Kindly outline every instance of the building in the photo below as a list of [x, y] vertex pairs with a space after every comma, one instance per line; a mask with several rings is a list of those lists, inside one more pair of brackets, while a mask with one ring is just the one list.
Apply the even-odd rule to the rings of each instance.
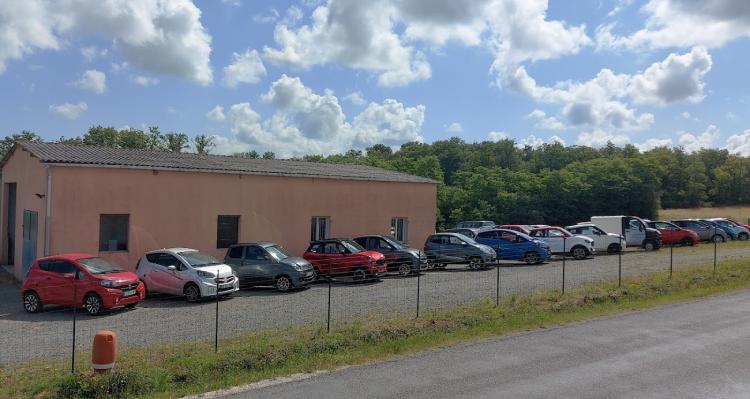
[[436, 182], [429, 179], [367, 166], [259, 159], [69, 145], [53, 143], [18, 142], [2, 162], [2, 211], [0, 260], [13, 266], [16, 277], [21, 278], [33, 260], [44, 255], [71, 252], [86, 252], [100, 255], [132, 270], [145, 251], [167, 247], [193, 247], [223, 258], [226, 247], [233, 243], [266, 240], [279, 243], [296, 255], [302, 255], [311, 239], [327, 237], [349, 237], [361, 234], [394, 234], [396, 238], [421, 247], [426, 237], [434, 231], [436, 222]]

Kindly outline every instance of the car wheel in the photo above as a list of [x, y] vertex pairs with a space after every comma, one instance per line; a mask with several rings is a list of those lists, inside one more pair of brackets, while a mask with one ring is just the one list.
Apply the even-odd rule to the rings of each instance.
[[721, 243], [725, 241], [724, 237], [718, 234], [717, 234], [712, 237], [712, 242], [719, 243]]
[[749, 237], [748, 234], [744, 233], [742, 233], [738, 235], [738, 240], [743, 241], [747, 241]]
[[367, 278], [367, 272], [362, 268], [358, 268], [360, 269], [356, 269], [353, 273], [353, 279], [356, 281], [360, 281], [358, 282], [365, 281]]
[[445, 263], [436, 263], [435, 265], [435, 269], [444, 270], [447, 268], [447, 264]]
[[200, 299], [201, 295], [200, 290], [197, 285], [191, 283], [187, 285], [186, 285], [184, 289], [184, 294], [188, 302], [194, 302]]
[[84, 307], [88, 314], [92, 315], [98, 315], [103, 309], [103, 304], [101, 299], [98, 295], [94, 294], [88, 294], [84, 299]]
[[134, 309], [136, 307], [137, 303], [133, 303], [131, 304], [125, 305], [125, 308], [128, 309]]
[[645, 251], [653, 251], [655, 248], [654, 242], [648, 241], [645, 243], [644, 243], [643, 247]]
[[529, 251], [524, 255], [523, 260], [526, 264], [531, 265], [538, 263], [540, 263], [541, 259], [538, 253], [534, 251]]
[[693, 240], [689, 239], [684, 239], [682, 242], [682, 246], [693, 246], [694, 244]]
[[398, 269], [398, 274], [401, 276], [406, 276], [410, 274], [411, 272], [411, 265], [408, 263], [402, 262], [404, 263], [399, 264]]
[[285, 292], [289, 291], [292, 287], [292, 283], [288, 276], [280, 276], [276, 281], [275, 285], [277, 290], [280, 292]]
[[475, 257], [473, 257], [469, 259], [469, 268], [472, 269], [479, 269], [482, 267], [482, 263], [481, 258]]
[[571, 250], [571, 254], [574, 259], [579, 260], [585, 259], [589, 254], [586, 248], [585, 248], [579, 246], [575, 247]]
[[613, 243], [608, 246], [607, 251], [609, 253], [616, 253], [621, 252], [621, 246], [618, 244]]
[[29, 291], [24, 294], [23, 301], [23, 305], [25, 310], [29, 313], [34, 313], [39, 312], [42, 308], [42, 304], [40, 299], [36, 292], [33, 291]]

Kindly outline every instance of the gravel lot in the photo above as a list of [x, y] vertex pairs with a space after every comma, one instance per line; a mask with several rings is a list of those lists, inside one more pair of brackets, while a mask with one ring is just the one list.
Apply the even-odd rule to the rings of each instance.
[[[369, 315], [396, 312], [416, 313], [417, 283], [420, 291], [420, 311], [496, 298], [498, 272], [496, 268], [472, 272], [462, 265], [451, 265], [446, 271], [429, 271], [419, 278], [388, 277], [379, 282], [358, 284], [341, 282], [331, 285], [331, 318], [333, 326]], [[118, 335], [120, 348], [189, 340], [206, 340], [214, 338], [217, 303], [213, 300], [190, 305], [180, 298], [154, 296], [131, 311], [116, 311], [93, 318], [79, 311], [76, 326], [77, 347], [82, 350], [89, 350], [94, 333], [102, 329], [114, 330]], [[219, 301], [219, 338], [227, 338], [245, 331], [312, 323], [324, 325], [327, 317], [328, 283], [317, 283], [308, 289], [281, 295], [271, 289], [257, 288], [239, 291], [230, 299]], [[71, 356], [73, 310], [49, 307], [40, 314], [27, 314], [22, 309], [17, 286], [3, 283], [0, 287], [0, 366], [33, 358], [63, 358]], [[547, 264], [534, 266], [505, 263], [500, 268], [500, 296], [537, 289], [562, 287], [563, 261], [555, 260]], [[565, 262], [565, 280], [567, 288], [585, 282], [617, 279], [619, 255], [602, 255], [591, 259]], [[622, 272], [625, 277], [669, 268], [670, 250], [665, 248], [655, 252], [629, 251], [622, 256]], [[675, 268], [702, 266], [710, 267], [713, 261], [713, 245], [706, 244], [696, 247], [674, 248], [673, 261]], [[746, 258], [750, 255], [750, 242], [734, 242], [719, 245], [718, 262]]]

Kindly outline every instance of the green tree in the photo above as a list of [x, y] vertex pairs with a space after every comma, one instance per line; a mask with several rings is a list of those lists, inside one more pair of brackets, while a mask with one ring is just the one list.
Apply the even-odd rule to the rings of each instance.
[[89, 128], [89, 129], [82, 139], [83, 144], [87, 145], [107, 147], [117, 147], [119, 140], [119, 134], [118, 130], [110, 126], [106, 127], [101, 125], [97, 125]]
[[129, 128], [118, 131], [118, 145], [120, 148], [135, 149], [144, 149], [148, 148], [148, 137], [143, 131], [138, 129]]
[[207, 136], [204, 134], [193, 137], [193, 142], [196, 149], [197, 154], [208, 154], [215, 145], [213, 136]]
[[187, 135], [183, 133], [170, 132], [165, 135], [166, 149], [170, 151], [179, 153], [188, 147], [189, 139]]
[[266, 151], [268, 152], [264, 152], [262, 156], [263, 159], [275, 159], [275, 154], [274, 152]]
[[164, 137], [160, 131], [158, 126], [149, 126], [147, 136], [147, 141], [146, 148], [150, 150], [160, 150], [165, 149], [166, 146]]
[[254, 159], [256, 159], [260, 158], [260, 154], [254, 150], [253, 150], [246, 152], [234, 153], [233, 156], [238, 157]]
[[4, 158], [5, 156], [10, 150], [17, 141], [34, 141], [39, 142], [44, 141], [35, 133], [30, 131], [24, 130], [19, 133], [10, 135], [5, 137], [0, 143], [0, 159]]

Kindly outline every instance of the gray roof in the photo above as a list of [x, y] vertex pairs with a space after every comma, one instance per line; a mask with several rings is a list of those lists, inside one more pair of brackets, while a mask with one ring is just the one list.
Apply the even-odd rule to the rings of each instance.
[[43, 163], [99, 166], [106, 167], [118, 167], [140, 169], [159, 169], [206, 172], [211, 173], [235, 173], [242, 174], [351, 180], [421, 183], [437, 183], [431, 179], [369, 166], [349, 164], [338, 164], [285, 160], [252, 159], [239, 157], [215, 155], [202, 155], [190, 153], [177, 153], [166, 151], [115, 148], [54, 143], [19, 141], [14, 148], [20, 147], [28, 151]]

